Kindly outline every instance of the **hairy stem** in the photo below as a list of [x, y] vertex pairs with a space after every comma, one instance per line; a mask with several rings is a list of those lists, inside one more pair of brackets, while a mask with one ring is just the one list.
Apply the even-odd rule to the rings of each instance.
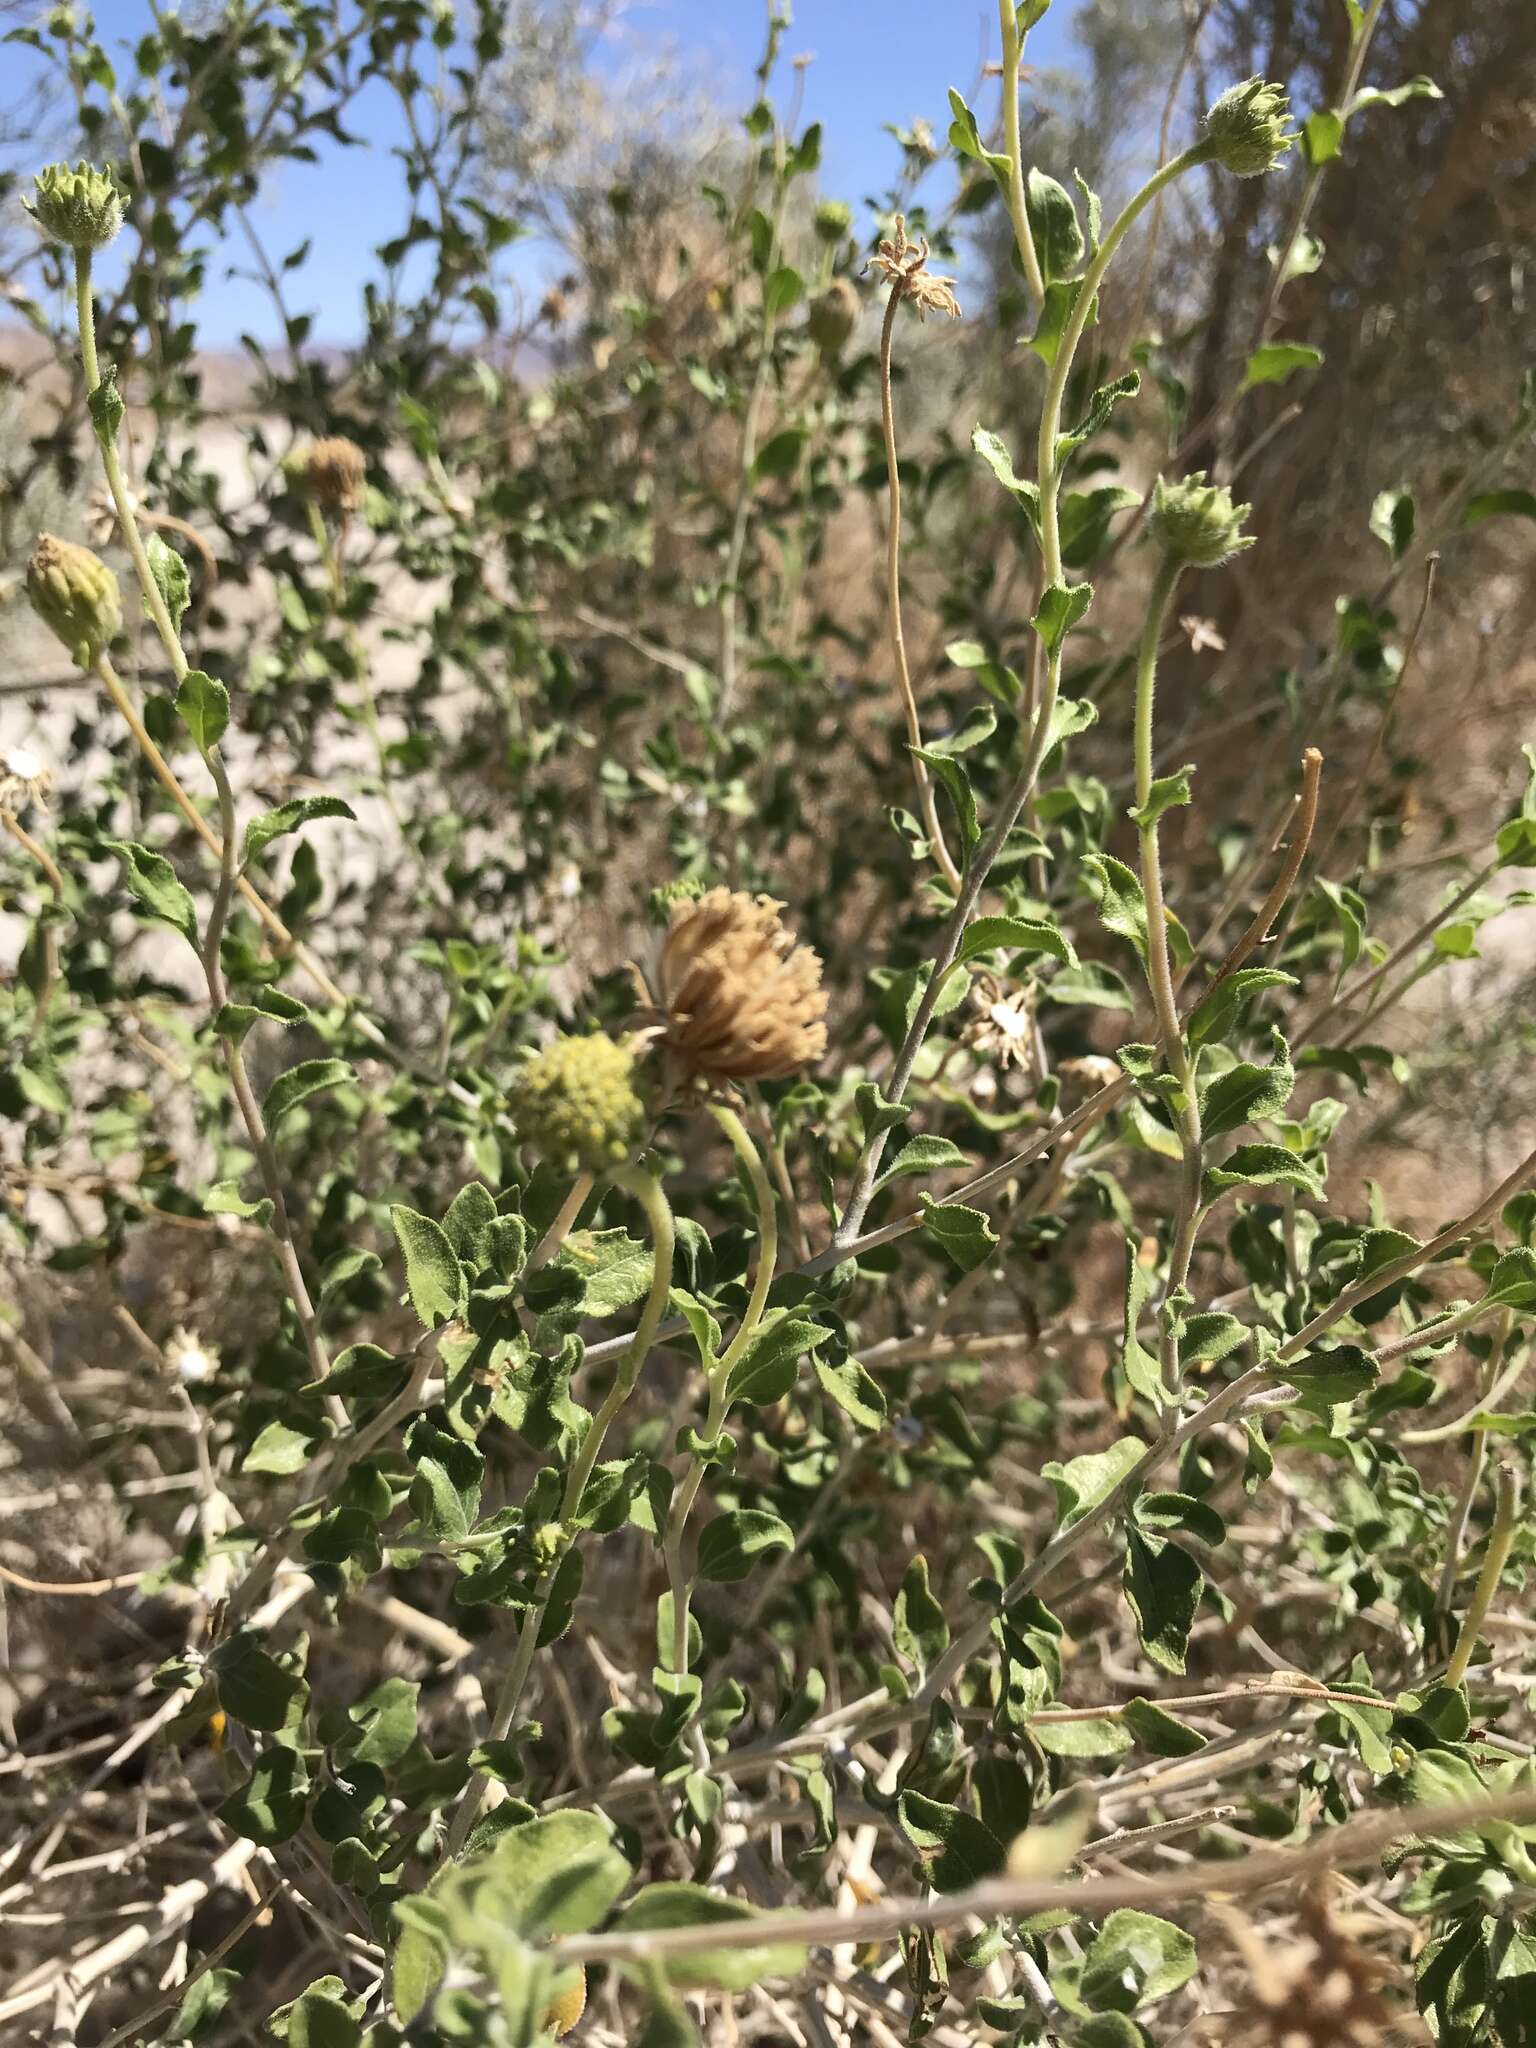
[[[733, 1147], [752, 1184], [758, 1228], [757, 1262], [746, 1311], [728, 1347], [709, 1375], [709, 1403], [701, 1439], [708, 1446], [718, 1440], [729, 1407], [729, 1381], [760, 1327], [777, 1262], [777, 1215], [772, 1187], [757, 1147], [734, 1109], [716, 1104], [711, 1111]], [[687, 1671], [689, 1660], [689, 1619], [692, 1582], [682, 1563], [682, 1545], [687, 1522], [703, 1480], [708, 1460], [695, 1455], [673, 1501], [663, 1544], [672, 1602], [672, 1671], [680, 1675]]]
[[1028, 216], [1022, 157], [1019, 98], [1021, 65], [1026, 38], [1019, 33], [1016, 0], [997, 0], [1002, 38], [1002, 108], [1004, 124], [1004, 150], [1009, 162], [1007, 198], [1016, 245], [1029, 289], [1036, 303], [1044, 300], [1045, 284]]
[[1512, 1466], [1503, 1465], [1497, 1473], [1494, 1517], [1489, 1533], [1483, 1563], [1446, 1672], [1446, 1684], [1456, 1689], [1464, 1683], [1481, 1629], [1497, 1591], [1499, 1581], [1510, 1554], [1518, 1527], [1521, 1492], [1519, 1476]]

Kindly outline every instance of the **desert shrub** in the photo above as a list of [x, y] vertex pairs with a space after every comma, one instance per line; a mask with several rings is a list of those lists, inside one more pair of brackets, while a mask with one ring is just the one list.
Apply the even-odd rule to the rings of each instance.
[[[250, 3], [155, 18], [122, 65], [70, 8], [23, 34], [73, 88], [78, 149], [27, 186], [37, 231], [9, 281], [42, 346], [13, 377], [1, 533], [25, 688], [6, 703], [0, 810], [17, 971], [0, 1001], [16, 1454], [0, 1571], [11, 1665], [3, 1897], [19, 1951], [0, 2017], [63, 2039], [523, 2044], [580, 2027], [593, 2041], [986, 2039], [1108, 2048], [1163, 2041], [1522, 2043], [1536, 1998], [1524, 1396], [1536, 1280], [1536, 1157], [1518, 1133], [1442, 1117], [1424, 1175], [1386, 1174], [1372, 1105], [1413, 1099], [1400, 1021], [1517, 921], [1536, 848], [1536, 774], [1505, 746], [1427, 862], [1403, 803], [1399, 704], [1427, 662], [1434, 583], [1485, 574], [1485, 529], [1529, 520], [1536, 381], [1510, 375], [1496, 435], [1444, 451], [1422, 506], [1398, 473], [1372, 479], [1325, 604], [1313, 522], [1254, 515], [1241, 488], [1320, 356], [1290, 316], [1300, 287], [1347, 271], [1346, 143], [1366, 124], [1428, 119], [1442, 87], [1371, 69], [1383, 7], [1346, 0], [1336, 55], [1297, 129], [1282, 85], [1238, 77], [1180, 140], [1176, 119], [1210, 9], [1189, 8], [1161, 157], [1114, 208], [1031, 157], [1019, 114], [1023, 44], [1047, 0], [1002, 0], [999, 132], [953, 95], [954, 198], [932, 198], [939, 141], [914, 124], [872, 227], [824, 190], [773, 8], [755, 102], [734, 136], [608, 102], [561, 23], [529, 7]], [[258, 233], [263, 184], [347, 139], [382, 95], [400, 110], [402, 224], [381, 246], [356, 349], [322, 351]], [[282, 327], [239, 385], [197, 349], [196, 297], [231, 236], [247, 238]], [[1158, 250], [1213, 222], [1243, 319], [1158, 279]], [[534, 214], [569, 257], [570, 279], [513, 320], [505, 252]], [[1219, 690], [1200, 674], [1233, 587], [1262, 600]], [[971, 229], [1007, 252], [986, 317], [960, 318]], [[1490, 1044], [1522, 1047], [1507, 984], [1475, 984]], [[1251, 191], [1283, 221], [1273, 255], [1226, 210]], [[66, 1877], [125, 1925], [68, 1924]], [[1098, 106], [1129, 48], [1099, 21]]]

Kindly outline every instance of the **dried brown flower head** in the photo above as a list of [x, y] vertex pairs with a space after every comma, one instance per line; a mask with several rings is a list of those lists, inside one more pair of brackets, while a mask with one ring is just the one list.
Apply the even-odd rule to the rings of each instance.
[[779, 917], [783, 906], [772, 899], [716, 887], [697, 900], [674, 903], [659, 958], [654, 999], [642, 1018], [660, 1048], [670, 1088], [700, 1085], [714, 1089], [736, 1081], [783, 1079], [820, 1059], [825, 1050], [827, 995], [821, 986], [822, 962], [813, 949], [798, 943]]
[[915, 242], [908, 239], [904, 214], [895, 215], [893, 237], [882, 241], [866, 268], [875, 270], [914, 305], [922, 319], [932, 310], [951, 318], [959, 318], [961, 310], [954, 294], [955, 279], [930, 273], [926, 268], [930, 253], [927, 238], [919, 236]]
[[356, 443], [343, 436], [331, 436], [305, 444], [285, 458], [284, 467], [294, 488], [329, 510], [346, 514], [356, 510], [361, 501], [365, 472], [365, 457]]
[[1405, 2032], [1412, 2021], [1383, 1997], [1380, 1990], [1391, 1968], [1361, 1948], [1353, 1926], [1336, 1918], [1326, 1887], [1318, 1884], [1304, 1892], [1299, 1910], [1304, 1941], [1279, 1949], [1266, 1945], [1242, 1916], [1232, 1911], [1221, 1914], [1228, 1935], [1247, 1967], [1249, 1982], [1243, 2004], [1223, 2020], [1222, 2041], [1231, 2048], [1386, 2048], [1387, 2042], [1424, 2039], [1423, 2031]]

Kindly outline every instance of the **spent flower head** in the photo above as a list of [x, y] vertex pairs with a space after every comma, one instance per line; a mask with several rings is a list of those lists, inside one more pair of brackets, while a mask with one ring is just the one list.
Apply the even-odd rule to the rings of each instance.
[[0, 815], [15, 817], [31, 805], [45, 803], [52, 777], [42, 758], [31, 749], [23, 746], [15, 746], [0, 752]]
[[90, 669], [122, 627], [122, 614], [118, 582], [112, 570], [89, 548], [46, 534], [41, 535], [26, 570], [26, 589], [31, 606], [82, 669]]
[[123, 224], [124, 198], [110, 173], [83, 160], [73, 167], [61, 161], [50, 165], [36, 175], [34, 196], [24, 203], [44, 236], [77, 251], [103, 249], [114, 239]]
[[879, 243], [876, 253], [865, 267], [874, 270], [915, 306], [922, 319], [933, 310], [949, 318], [959, 318], [961, 310], [953, 290], [955, 279], [930, 273], [926, 267], [931, 252], [926, 236], [909, 241], [904, 214], [897, 214], [894, 219], [892, 235]]
[[1299, 1917], [1305, 1940], [1280, 1949], [1266, 1944], [1241, 1914], [1228, 1909], [1219, 1913], [1227, 1935], [1247, 1967], [1248, 1983], [1242, 2004], [1229, 2018], [1223, 2038], [1247, 2048], [1381, 2048], [1399, 2037], [1399, 2012], [1383, 1997], [1381, 1987], [1392, 1971], [1360, 1946], [1355, 1930], [1335, 1917], [1326, 1890], [1316, 1885], [1304, 1893]]
[[645, 1132], [646, 1110], [637, 1085], [635, 1055], [631, 1046], [600, 1033], [562, 1036], [527, 1060], [508, 1088], [508, 1105], [518, 1131], [550, 1164], [569, 1172], [599, 1173], [625, 1162], [638, 1147]]
[[1254, 544], [1254, 537], [1243, 534], [1242, 525], [1252, 506], [1234, 504], [1229, 487], [1207, 483], [1203, 470], [1171, 482], [1159, 476], [1154, 488], [1153, 509], [1149, 519], [1149, 531], [1154, 541], [1171, 557], [1187, 567], [1213, 568]]
[[1265, 175], [1280, 163], [1297, 137], [1287, 125], [1291, 114], [1286, 89], [1255, 76], [1229, 88], [1216, 100], [1204, 119], [1204, 141], [1208, 155], [1238, 177]]
[[814, 950], [798, 942], [778, 915], [783, 906], [772, 899], [716, 887], [695, 903], [676, 904], [658, 964], [656, 999], [642, 1019], [661, 1046], [669, 1086], [720, 1088], [736, 1081], [784, 1079], [820, 1059], [825, 1050], [827, 994], [821, 986], [822, 962]]
[[345, 436], [330, 436], [302, 444], [289, 452], [283, 462], [283, 470], [291, 488], [326, 509], [342, 513], [352, 512], [360, 505], [365, 477], [365, 458], [359, 445]]

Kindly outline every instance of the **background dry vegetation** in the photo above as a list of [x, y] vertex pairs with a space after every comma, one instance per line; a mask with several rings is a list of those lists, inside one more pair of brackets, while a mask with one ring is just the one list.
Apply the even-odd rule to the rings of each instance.
[[[657, 883], [723, 883], [780, 897], [823, 954], [835, 1055], [815, 1077], [768, 1092], [787, 1259], [812, 1253], [859, 1150], [853, 1091], [890, 1071], [890, 979], [931, 957], [934, 906], [887, 812], [913, 803], [892, 691], [877, 355], [883, 297], [864, 265], [903, 209], [962, 292], [958, 325], [903, 319], [897, 341], [907, 628], [928, 733], [946, 731], [976, 698], [947, 651], [1029, 671], [1039, 567], [1020, 512], [970, 451], [978, 423], [1002, 434], [1025, 472], [1044, 366], [1021, 344], [1034, 319], [996, 188], [892, 108], [891, 188], [834, 222], [802, 137], [791, 36], [759, 81], [774, 113], [716, 102], [688, 52], [638, 50], [625, 80], [591, 61], [602, 22], [538, 0], [505, 13], [505, 43], [435, 102], [428, 11], [299, 7], [221, 49], [231, 9], [204, 6], [155, 74], [118, 87], [150, 142], [173, 132], [176, 161], [139, 163], [129, 284], [102, 291], [102, 347], [128, 398], [124, 458], [142, 504], [189, 561], [196, 665], [229, 681], [231, 776], [254, 806], [339, 790], [356, 822], [321, 825], [273, 864], [270, 893], [388, 1043], [363, 1043], [339, 1010], [299, 1030], [304, 1056], [345, 1052], [354, 1078], [283, 1140], [332, 1344], [411, 1354], [418, 1326], [386, 1223], [391, 1201], [435, 1216], [475, 1176], [537, 1218], [559, 1204], [533, 1175], [501, 1098], [524, 1050], [561, 1025], [625, 1021]], [[1357, 118], [1338, 163], [1264, 179], [1188, 176], [1118, 259], [1084, 392], [1134, 360], [1144, 388], [1116, 418], [1092, 481], [1139, 491], [1162, 469], [1234, 476], [1260, 545], [1182, 586], [1160, 680], [1159, 766], [1196, 765], [1192, 807], [1164, 824], [1169, 897], [1213, 964], [1262, 898], [1307, 744], [1327, 757], [1312, 853], [1269, 955], [1302, 978], [1300, 1014], [1324, 1010], [1291, 1117], [1322, 1094], [1348, 1103], [1330, 1158], [1337, 1215], [1431, 1235], [1532, 1149], [1533, 915], [1505, 867], [1378, 1015], [1368, 1004], [1327, 1016], [1353, 914], [1385, 957], [1490, 860], [1535, 739], [1536, 504], [1466, 522], [1469, 500], [1530, 491], [1536, 28], [1527, 0], [1384, 0], [1367, 76], [1442, 94]], [[291, 1467], [263, 1479], [251, 1449], [305, 1382], [260, 1221], [205, 1206], [246, 1172], [185, 947], [130, 918], [110, 840], [151, 838], [191, 878], [195, 841], [159, 796], [92, 679], [71, 670], [20, 599], [40, 529], [92, 540], [126, 572], [98, 482], [67, 298], [16, 202], [0, 218], [0, 740], [51, 765], [54, 792], [30, 818], [67, 875], [56, 904], [17, 842], [0, 862], [0, 2040], [260, 2039], [318, 1975], [359, 1997], [378, 1982], [387, 1917], [340, 1888], [329, 1846], [305, 1835], [226, 1886], [215, 1810], [249, 1763], [207, 1691], [170, 1694], [151, 1675], [198, 1638], [211, 1606], [209, 1559], [229, 1520], [274, 1522]], [[846, 1312], [848, 1344], [881, 1379], [890, 1425], [860, 1434], [825, 1405], [762, 1410], [727, 1505], [770, 1501], [793, 1521], [797, 1547], [701, 1603], [709, 1682], [761, 1691], [758, 1736], [810, 1665], [835, 1711], [910, 1641], [896, 1599], [910, 1558], [923, 1554], [961, 1632], [973, 1537], [990, 1530], [1031, 1546], [1051, 1526], [1042, 1462], [1099, 1449], [1126, 1425], [1116, 1376], [1128, 1228], [1155, 1266], [1168, 1163], [1145, 1127], [1010, 1183], [996, 1253], [960, 1280], [933, 1248], [907, 1265], [876, 1254]], [[1448, 1527], [1466, 1524], [1464, 1436], [1428, 1443], [1405, 1468], [1368, 1434], [1301, 1442], [1274, 1493], [1247, 1507], [1230, 1471], [1206, 1472], [1231, 1527], [1191, 1634], [1185, 1677], [1151, 1672], [1117, 1580], [1081, 1559], [1057, 1589], [1069, 1634], [1067, 1707], [1292, 1673], [1383, 1687], [1420, 1678]], [[1332, 105], [1350, 57], [1343, 0], [1088, 0], [1072, 73], [1028, 80], [1024, 153], [1101, 191], [1108, 218], [1233, 79], [1285, 80], [1302, 111]], [[810, 1990], [691, 2001], [714, 2040], [1232, 2040], [1242, 1947], [1193, 1918], [1203, 1974], [1113, 2033], [1029, 2001], [1030, 1969], [912, 1939], [901, 1967], [823, 1950]], [[767, 1822], [680, 1822], [655, 1779], [623, 1814], [633, 1861], [764, 1903], [846, 1905], [910, 1890], [917, 1850], [858, 1789], [914, 1766], [935, 1799], [974, 1797], [955, 1755], [866, 1744], [840, 1785], [820, 1864], [795, 1860], [813, 1793], [787, 1773]], [[342, 1598], [285, 1580], [271, 1643], [308, 1628], [316, 1701], [355, 1702], [382, 1679], [419, 1683], [422, 1736], [438, 1756], [480, 1736], [506, 1643], [495, 1607], [458, 1605], [439, 1557], [367, 1572]], [[1083, 855], [1101, 843], [1132, 860], [1128, 747], [1134, 648], [1149, 574], [1139, 515], [1121, 513], [1091, 575], [1089, 629], [1073, 639], [1073, 694], [1099, 706], [1033, 821], [1061, 837], [1010, 884], [1070, 917], [1080, 953], [1136, 978], [1092, 914]], [[399, 193], [382, 192], [378, 283], [360, 344], [322, 345], [247, 203], [270, 167], [342, 126], [363, 76], [385, 79], [416, 122]], [[1144, 1032], [1119, 1008], [1051, 999], [1048, 981], [986, 988], [922, 1074], [924, 1129], [949, 1133], [957, 1183], [1000, 1158], [1092, 1083], [1083, 1063]], [[1359, 1756], [1314, 1718], [1241, 1701], [1194, 1717], [1212, 1748], [1259, 1759], [1234, 1790], [1222, 1764], [1143, 1797], [1128, 1767], [1035, 1758], [1040, 1813], [1075, 1773], [1122, 1770], [1101, 1798], [1099, 1833], [1216, 1811], [1201, 1846], [1223, 1856], [1365, 1805]], [[570, 1635], [544, 1658], [519, 1796], [588, 1803], [625, 1767], [601, 1717], [650, 1701], [655, 1553], [635, 1528], [605, 1540]], [[19, 176], [47, 157], [126, 154], [110, 92], [78, 61], [79, 99], [57, 92], [0, 110], [0, 160]], [[732, 1282], [753, 1213], [705, 1119], [668, 1130], [669, 1191], [721, 1245]], [[200, 352], [199, 272], [235, 247], [271, 280], [278, 345], [240, 359]], [[342, 433], [369, 461], [334, 576], [281, 456], [313, 435]], [[1374, 1875], [1352, 1895], [1407, 2029], [1423, 1931]], [[669, 1348], [648, 1371], [636, 1441], [656, 1458], [696, 1419], [697, 1367]], [[1492, 1686], [1508, 1693], [1499, 1733], [1529, 1758], [1530, 1618], [1506, 1585]], [[1235, 401], [1254, 347], [1275, 333], [1272, 250], [1321, 248], [1284, 290], [1282, 333], [1323, 358]], [[1413, 1395], [1430, 1428], [1456, 1417], [1505, 1359], [1479, 1338]], [[163, 745], [174, 735], [167, 671], [134, 599], [124, 670]], [[562, 251], [561, 281], [526, 297], [500, 259], [503, 222], [533, 227]], [[485, 1444], [484, 1511], [521, 1502], [547, 1445]], [[616, 1973], [593, 1974], [586, 2038], [613, 2048], [639, 2026]], [[203, 1888], [163, 1936], [76, 1983], [124, 1924], [158, 1926], [168, 1887]], [[431, 1800], [390, 1810], [411, 1889], [431, 1870]], [[754, 236], [767, 231], [805, 293], [765, 316]], [[1243, 1248], [1206, 1247], [1200, 1305], [1238, 1302]], [[1374, 529], [1381, 492], [1412, 493], [1417, 527], [1399, 554]], [[1083, 1868], [1177, 1873], [1188, 1851], [1106, 1851]], [[174, 1370], [179, 1331], [221, 1361], [207, 1383]], [[1536, 2040], [1509, 2018], [1471, 2021], [1453, 2043]], [[234, 67], [240, 118], [201, 87], [197, 63]], [[251, 1041], [264, 1084], [294, 1062], [284, 1033]], [[226, 1933], [204, 2010], [178, 1986]], [[1270, 1901], [1266, 1934], [1296, 1935], [1294, 1897]], [[297, 85], [282, 72], [284, 36], [311, 39]], [[977, 786], [995, 800], [1006, 773], [978, 755]], [[990, 123], [995, 85], [956, 80]], [[45, 32], [78, 60], [89, 30]], [[231, 935], [258, 980], [259, 934]]]

